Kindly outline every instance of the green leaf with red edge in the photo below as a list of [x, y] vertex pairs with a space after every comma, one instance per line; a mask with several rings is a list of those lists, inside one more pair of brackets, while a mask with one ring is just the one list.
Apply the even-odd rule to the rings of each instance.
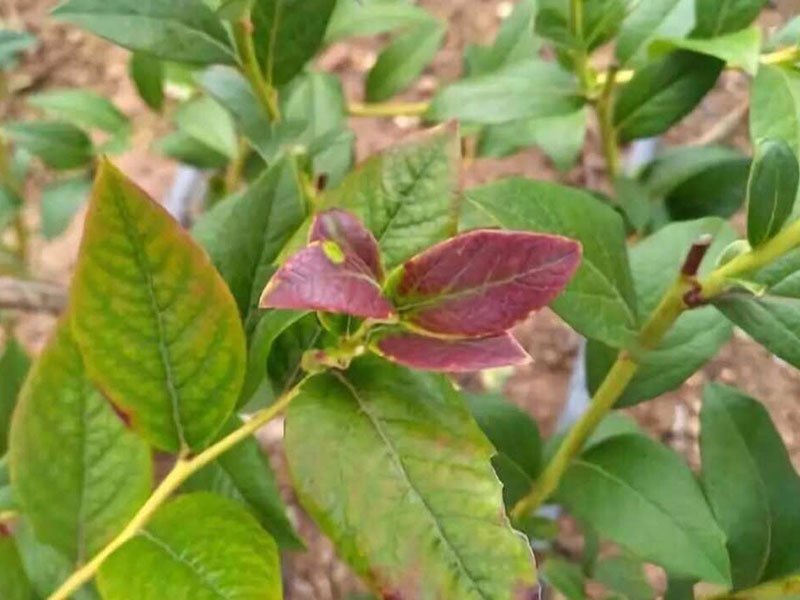
[[102, 161], [92, 196], [72, 289], [72, 325], [90, 377], [129, 418], [133, 426], [154, 446], [166, 451], [196, 450], [206, 445], [229, 416], [240, 392], [245, 370], [245, 342], [234, 298], [206, 255], [172, 217], [109, 163]]
[[148, 496], [152, 482], [150, 453], [145, 442], [124, 427], [123, 423], [106, 400], [87, 379], [78, 348], [73, 338], [67, 316], [58, 325], [52, 339], [33, 367], [21, 394], [10, 432], [10, 458], [11, 480], [16, 500], [41, 540], [57, 549], [75, 562], [81, 562], [99, 551], [128, 521]]
[[397, 332], [381, 336], [375, 344], [375, 348], [383, 356], [393, 362], [421, 370], [451, 372], [469, 372], [485, 369], [524, 364], [530, 361], [530, 357], [515, 339], [508, 333], [488, 337], [459, 339], [445, 339], [427, 336], [409, 332]]
[[308, 380], [288, 409], [286, 424], [286, 454], [301, 502], [335, 543], [340, 555], [384, 597], [468, 599], [482, 598], [505, 599], [529, 597], [537, 587], [532, 555], [526, 539], [511, 528], [503, 508], [501, 487], [489, 462], [494, 450], [471, 418], [459, 393], [441, 376], [410, 371], [370, 355], [355, 360], [346, 372], [331, 371]]
[[428, 247], [455, 234], [457, 229], [458, 209], [457, 187], [460, 155], [459, 134], [455, 124], [448, 124], [411, 137], [405, 142], [367, 160], [343, 180], [341, 184], [323, 196], [320, 208], [338, 207], [349, 211], [356, 215], [375, 236], [378, 241], [386, 267], [391, 269]]
[[499, 334], [525, 318], [533, 311], [545, 306], [558, 296], [578, 268], [581, 258], [581, 247], [579, 243], [561, 236], [497, 230], [475, 230], [441, 243], [406, 262], [390, 283], [393, 299], [403, 319], [417, 327], [436, 334], [458, 337], [478, 337]]
[[378, 319], [389, 319], [393, 314], [393, 308], [382, 292], [370, 269], [360, 257], [343, 249], [335, 242], [329, 240], [313, 242], [287, 260], [271, 279], [264, 290], [259, 305], [263, 308], [276, 308], [302, 310], [314, 310], [347, 314], [360, 317]]
[[160, 508], [149, 522], [102, 564], [98, 574], [98, 586], [104, 600], [160, 600], [176, 598], [203, 600], [226, 598], [241, 600], [278, 600], [283, 597], [278, 549], [274, 541], [259, 525], [255, 518], [236, 502], [208, 493], [200, 492], [181, 496]]
[[310, 242], [330, 240], [338, 244], [344, 252], [358, 256], [370, 269], [376, 280], [380, 281], [383, 277], [379, 247], [374, 235], [352, 214], [346, 211], [333, 208], [316, 215], [312, 224], [309, 238]]

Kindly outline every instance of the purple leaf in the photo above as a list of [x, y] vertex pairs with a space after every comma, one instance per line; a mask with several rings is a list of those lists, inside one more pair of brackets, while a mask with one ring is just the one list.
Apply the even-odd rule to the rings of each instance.
[[487, 336], [501, 333], [556, 298], [569, 281], [580, 263], [581, 247], [579, 243], [561, 236], [494, 230], [477, 230], [460, 235], [433, 247], [408, 261], [394, 292], [396, 304], [404, 318], [430, 332], [456, 336]]
[[393, 308], [383, 296], [379, 284], [374, 280], [371, 269], [358, 256], [344, 252], [334, 241], [312, 243], [289, 258], [270, 280], [263, 292], [259, 304], [261, 308], [306, 309], [342, 313], [365, 318], [386, 319], [392, 316]]
[[377, 348], [387, 358], [395, 362], [418, 369], [435, 371], [466, 372], [498, 367], [523, 364], [530, 361], [530, 357], [514, 338], [508, 333], [490, 337], [462, 339], [445, 339], [430, 337], [412, 333], [388, 334], [377, 342]]
[[378, 244], [372, 233], [352, 213], [339, 209], [330, 209], [315, 216], [309, 235], [309, 242], [330, 240], [336, 242], [345, 253], [352, 253], [359, 257], [371, 270], [376, 280], [380, 281], [383, 277]]

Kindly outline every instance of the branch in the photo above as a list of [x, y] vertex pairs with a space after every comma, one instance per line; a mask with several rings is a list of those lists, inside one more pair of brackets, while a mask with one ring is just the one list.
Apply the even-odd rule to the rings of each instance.
[[55, 314], [61, 313], [67, 305], [67, 290], [58, 284], [40, 281], [24, 280], [8, 277], [0, 277], [0, 309], [8, 309], [32, 312], [41, 312]]
[[50, 596], [47, 600], [67, 600], [85, 584], [91, 580], [107, 558], [120, 547], [135, 536], [151, 519], [160, 506], [194, 473], [211, 462], [254, 433], [261, 427], [284, 410], [298, 393], [301, 386], [312, 376], [306, 376], [297, 385], [282, 396], [271, 406], [255, 413], [250, 419], [239, 428], [193, 457], [179, 457], [173, 468], [156, 488], [148, 499], [121, 532], [88, 562], [77, 570]]
[[[638, 359], [628, 350], [621, 350], [615, 362], [594, 395], [588, 409], [569, 431], [553, 457], [542, 472], [529, 493], [516, 503], [511, 512], [512, 519], [518, 522], [541, 506], [557, 489], [563, 476], [573, 460], [581, 451], [586, 441], [616, 403], [636, 374], [639, 367]], [[711, 242], [709, 236], [701, 236], [690, 248], [678, 275], [640, 331], [634, 343], [635, 355], [655, 349], [681, 314], [690, 307], [683, 301], [686, 295], [699, 287], [696, 277], [697, 270]]]

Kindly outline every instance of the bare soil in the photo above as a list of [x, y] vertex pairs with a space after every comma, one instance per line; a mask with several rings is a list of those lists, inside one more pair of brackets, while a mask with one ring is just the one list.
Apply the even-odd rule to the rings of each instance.
[[[27, 57], [11, 83], [20, 91], [10, 102], [0, 105], [0, 120], [28, 115], [23, 96], [33, 91], [69, 86], [87, 87], [107, 95], [134, 120], [136, 133], [131, 150], [118, 160], [120, 167], [157, 199], [165, 196], [176, 165], [151, 151], [151, 142], [168, 128], [169, 109], [164, 116], [153, 115], [138, 99], [127, 77], [127, 53], [83, 32], [55, 23], [47, 14], [56, 3], [43, 0], [2, 0], [0, 18], [12, 26], [21, 26], [37, 35], [41, 45]], [[666, 440], [695, 464], [701, 389], [708, 380], [734, 384], [764, 402], [778, 426], [796, 466], [800, 467], [800, 375], [738, 332], [719, 355], [678, 389], [629, 411], [653, 436]], [[516, 371], [506, 387], [510, 399], [533, 414], [545, 432], [551, 432], [562, 408], [579, 338], [549, 311], [544, 311], [519, 328], [518, 335], [536, 361]], [[360, 588], [357, 580], [336, 557], [330, 544], [303, 514], [292, 497], [280, 448], [282, 424], [277, 421], [260, 434], [282, 478], [291, 508], [310, 551], [289, 557], [286, 562], [286, 597], [295, 600], [343, 599]], [[427, 99], [438, 86], [459, 76], [463, 48], [468, 44], [490, 42], [502, 17], [511, 8], [510, 2], [494, 0], [425, 0], [422, 4], [449, 24], [448, 40], [433, 65], [404, 99]], [[592, 128], [579, 165], [566, 174], [556, 172], [542, 153], [531, 150], [504, 160], [480, 159], [469, 162], [462, 175], [465, 187], [513, 174], [596, 188], [603, 186], [603, 162], [598, 149], [596, 130]], [[746, 117], [722, 128], [720, 122], [734, 111], [746, 116], [747, 80], [742, 74], [725, 73], [715, 90], [690, 117], [666, 137], [665, 144], [705, 141], [710, 134], [724, 137], [743, 147], [747, 145]], [[332, 46], [319, 60], [319, 66], [342, 77], [349, 98], [361, 99], [364, 74], [374, 62], [378, 45], [373, 39]], [[33, 271], [41, 278], [67, 283], [74, 264], [82, 219], [78, 217], [68, 231], [53, 243], [36, 243], [33, 255]], [[354, 119], [352, 125], [358, 136], [357, 153], [363, 159], [421, 124], [414, 118]], [[17, 333], [34, 352], [40, 349], [53, 325], [52, 317], [27, 315], [21, 318]], [[38, 196], [46, 175], [38, 172], [28, 190], [30, 226], [36, 227]], [[782, 20], [776, 13], [767, 13], [763, 20], [766, 28]]]

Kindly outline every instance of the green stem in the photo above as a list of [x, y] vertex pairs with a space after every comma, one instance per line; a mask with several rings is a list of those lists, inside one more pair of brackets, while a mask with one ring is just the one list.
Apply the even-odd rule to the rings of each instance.
[[120, 533], [87, 563], [77, 570], [50, 596], [48, 600], [66, 600], [92, 579], [105, 560], [120, 547], [136, 535], [151, 519], [160, 506], [193, 474], [239, 443], [248, 438], [269, 421], [286, 409], [301, 387], [310, 376], [306, 376], [293, 388], [280, 397], [274, 404], [256, 413], [240, 427], [200, 453], [192, 457], [179, 457], [173, 468], [157, 487], [149, 498]]
[[[569, 431], [553, 457], [542, 472], [528, 494], [516, 503], [511, 512], [512, 519], [517, 522], [538, 509], [557, 489], [563, 476], [575, 456], [579, 454], [585, 443], [625, 390], [639, 368], [637, 360], [627, 351], [623, 350], [619, 354], [615, 362], [594, 395], [588, 409]], [[691, 279], [681, 275], [668, 290], [651, 316], [641, 330], [636, 342], [640, 350], [653, 349], [659, 342], [685, 308], [683, 301], [684, 294], [692, 288]]]
[[594, 78], [590, 69], [587, 50], [584, 46], [584, 21], [583, 0], [570, 0], [570, 30], [579, 48], [574, 51], [574, 67], [583, 88], [584, 93], [589, 94], [594, 84]]
[[597, 101], [596, 108], [602, 144], [608, 174], [612, 182], [620, 174], [620, 165], [619, 148], [616, 130], [613, 123], [614, 111], [614, 92], [617, 81], [616, 75], [617, 71], [616, 67], [611, 67], [604, 82], [600, 96]]
[[242, 73], [248, 81], [260, 103], [272, 122], [280, 122], [281, 116], [276, 91], [265, 79], [256, 54], [252, 33], [252, 22], [248, 19], [244, 19], [233, 24], [234, 39], [240, 62], [240, 66]]
[[429, 109], [429, 102], [403, 102], [381, 103], [367, 103], [351, 102], [348, 106], [348, 111], [351, 116], [358, 117], [383, 117], [406, 116], [419, 116], [424, 114]]
[[250, 150], [250, 146], [244, 137], [241, 137], [238, 142], [236, 155], [228, 165], [225, 174], [224, 182], [226, 194], [230, 194], [236, 191], [239, 187]]
[[773, 238], [761, 246], [737, 257], [714, 271], [701, 283], [701, 293], [703, 298], [712, 298], [725, 290], [728, 284], [729, 279], [755, 270], [773, 262], [778, 258], [800, 245], [800, 220], [797, 220], [781, 231]]
[[[698, 292], [698, 298], [705, 302], [726, 290], [731, 278], [748, 273], [771, 263], [800, 245], [800, 219], [791, 224], [762, 246], [737, 257], [711, 272], [705, 279], [698, 281], [695, 275], [710, 241], [710, 237], [692, 246], [681, 274], [667, 291], [637, 337], [636, 355], [656, 347], [681, 314], [690, 307], [685, 302], [688, 293]], [[513, 519], [518, 521], [537, 509], [556, 491], [564, 474], [575, 456], [579, 454], [586, 441], [606, 414], [610, 411], [635, 375], [639, 367], [636, 357], [623, 349], [593, 397], [589, 408], [568, 433], [564, 440], [527, 495], [514, 506], [511, 512]]]

